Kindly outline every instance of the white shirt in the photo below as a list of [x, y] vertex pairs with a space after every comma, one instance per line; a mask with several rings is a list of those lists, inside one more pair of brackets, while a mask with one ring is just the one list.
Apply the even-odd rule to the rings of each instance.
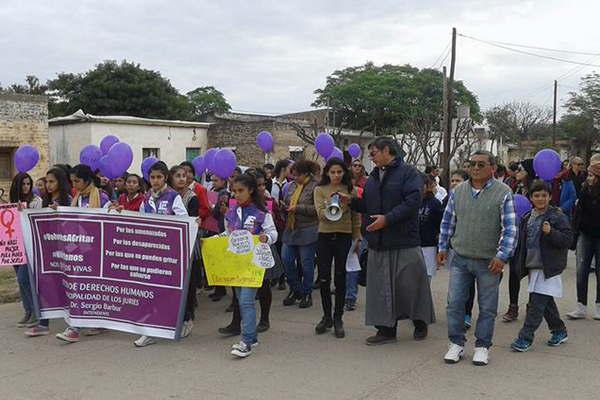
[[438, 199], [441, 203], [447, 197], [447, 193], [446, 189], [439, 185], [438, 184], [437, 189], [435, 195], [436, 199]]
[[536, 269], [529, 272], [529, 279], [528, 292], [541, 294], [559, 298], [563, 296], [562, 280], [560, 275], [557, 275], [546, 280], [542, 269]]

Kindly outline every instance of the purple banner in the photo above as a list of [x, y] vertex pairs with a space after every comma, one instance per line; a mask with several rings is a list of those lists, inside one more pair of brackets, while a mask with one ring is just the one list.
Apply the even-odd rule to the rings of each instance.
[[27, 211], [24, 226], [26, 246], [32, 261], [32, 289], [36, 297], [41, 318], [64, 318], [71, 326], [105, 328], [163, 338], [178, 339], [180, 330], [189, 279], [189, 264], [191, 251], [195, 241], [197, 228], [192, 218], [131, 213], [108, 213], [103, 210], [74, 209], [65, 207], [55, 211], [40, 210]]

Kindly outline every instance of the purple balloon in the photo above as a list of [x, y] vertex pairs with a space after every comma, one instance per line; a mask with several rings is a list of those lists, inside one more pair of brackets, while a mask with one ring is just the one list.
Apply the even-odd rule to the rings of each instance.
[[206, 168], [206, 170], [212, 173], [214, 173], [214, 166], [213, 162], [215, 156], [219, 150], [219, 148], [211, 148], [206, 151], [204, 155], [204, 159]]
[[160, 161], [156, 158], [151, 156], [144, 159], [141, 164], [141, 171], [144, 178], [148, 181], [149, 181], [149, 171], [152, 166], [157, 162]]
[[101, 157], [98, 162], [99, 169], [101, 174], [109, 179], [115, 179], [122, 175], [124, 172], [119, 169], [115, 162], [109, 154], [108, 154]]
[[230, 177], [237, 165], [237, 160], [235, 154], [229, 149], [221, 149], [215, 154], [213, 162], [214, 174], [222, 179], [226, 179]]
[[98, 169], [98, 163], [99, 159], [104, 155], [101, 150], [98, 146], [94, 145], [87, 145], [81, 149], [80, 154], [80, 163], [89, 166], [94, 171]]
[[29, 171], [35, 167], [39, 160], [40, 156], [38, 150], [34, 146], [28, 145], [21, 145], [16, 151], [14, 157], [14, 165], [18, 171], [24, 173]]
[[353, 159], [356, 159], [360, 157], [361, 153], [361, 149], [359, 145], [355, 143], [351, 143], [348, 148], [348, 152]]
[[120, 175], [124, 174], [128, 169], [131, 165], [133, 160], [133, 152], [130, 146], [126, 143], [122, 142], [118, 142], [112, 146], [107, 154], [114, 164], [116, 164], [114, 167], [115, 171], [121, 171]]
[[100, 144], [100, 148], [103, 154], [107, 154], [108, 153], [110, 149], [114, 144], [119, 142], [119, 140], [116, 136], [112, 135], [107, 135], [101, 140]]
[[329, 159], [337, 158], [343, 161], [344, 159], [343, 152], [338, 147], [334, 147], [334, 149], [331, 153], [327, 158], [327, 161], [331, 160]]
[[535, 155], [533, 163], [534, 169], [537, 175], [542, 179], [546, 181], [550, 181], [560, 172], [561, 168], [561, 160], [559, 154], [555, 151], [551, 149], [542, 149]]
[[264, 153], [270, 153], [273, 149], [273, 138], [271, 133], [267, 131], [261, 131], [257, 136], [256, 141], [257, 145], [261, 148]]
[[194, 168], [195, 172], [195, 175], [199, 177], [203, 175], [206, 169], [206, 165], [205, 160], [202, 156], [199, 155], [192, 160], [192, 164]]
[[334, 149], [335, 145], [334, 140], [332, 136], [326, 133], [320, 133], [315, 140], [315, 147], [319, 155], [326, 159], [330, 156]]
[[528, 198], [522, 195], [518, 194], [513, 197], [515, 198], [514, 199], [515, 211], [519, 219], [523, 218], [524, 215], [532, 209], [532, 205]]

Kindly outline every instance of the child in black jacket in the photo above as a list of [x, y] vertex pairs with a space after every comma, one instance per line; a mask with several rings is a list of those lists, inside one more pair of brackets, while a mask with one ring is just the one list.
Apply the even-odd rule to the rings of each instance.
[[558, 346], [568, 340], [566, 327], [559, 314], [554, 298], [562, 297], [562, 282], [560, 274], [566, 267], [568, 250], [572, 240], [573, 233], [568, 219], [559, 208], [549, 206], [551, 195], [549, 184], [539, 180], [533, 183], [529, 191], [529, 195], [534, 207], [531, 212], [525, 215], [521, 221], [519, 233], [519, 242], [515, 256], [516, 261], [521, 272], [521, 276], [529, 275], [529, 300], [525, 322], [518, 336], [511, 345], [512, 349], [519, 352], [525, 352], [531, 347], [535, 332], [544, 318], [548, 324], [553, 337], [546, 343], [550, 346]]

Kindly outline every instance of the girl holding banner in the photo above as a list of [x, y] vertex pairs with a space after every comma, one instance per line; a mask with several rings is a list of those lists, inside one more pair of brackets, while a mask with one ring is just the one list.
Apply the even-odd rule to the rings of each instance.
[[[188, 212], [180, 194], [176, 191], [168, 186], [169, 170], [167, 166], [164, 162], [160, 161], [150, 167], [149, 174], [151, 189], [146, 193], [144, 201], [140, 207], [140, 213], [147, 213], [165, 215], [175, 215], [188, 216]], [[136, 347], [144, 347], [156, 343], [156, 339], [143, 335], [133, 342]], [[191, 319], [184, 322], [181, 336], [186, 337], [190, 334], [193, 326]], [[184, 174], [186, 173], [181, 169]]]
[[[254, 235], [259, 235], [260, 242], [271, 245], [276, 242], [278, 235], [272, 216], [268, 212], [264, 204], [264, 197], [259, 193], [256, 178], [248, 174], [241, 174], [233, 180], [232, 191], [238, 204], [231, 207], [225, 216], [225, 223], [226, 233], [230, 234], [238, 230], [247, 230]], [[242, 337], [240, 342], [232, 346], [231, 354], [240, 358], [248, 357], [252, 352], [252, 348], [258, 344], [257, 333], [255, 299], [257, 292], [257, 288], [245, 287], [236, 287], [235, 289], [239, 303]]]
[[[16, 175], [12, 182], [9, 195], [10, 202], [18, 204], [19, 209], [26, 208], [41, 208], [42, 204], [42, 199], [33, 193], [34, 182], [29, 174], [21, 172]], [[29, 327], [37, 325], [37, 319], [34, 314], [33, 305], [33, 300], [30, 283], [28, 265], [15, 265], [14, 267], [24, 310], [24, 315], [22, 319], [18, 321], [17, 326], [21, 328], [24, 327]]]
[[[70, 196], [71, 188], [68, 178], [64, 170], [55, 167], [49, 170], [46, 175], [46, 193], [43, 198], [42, 207], [48, 207], [55, 208], [59, 206], [70, 206], [73, 198]], [[40, 319], [39, 324], [24, 332], [25, 336], [30, 337], [44, 336], [49, 334], [49, 319]]]
[[[89, 166], [83, 164], [79, 164], [70, 171], [70, 176], [73, 189], [76, 191], [71, 203], [71, 207], [88, 208], [108, 208], [111, 204], [108, 196], [98, 188], [100, 186], [100, 182]], [[56, 335], [56, 338], [67, 343], [74, 343], [79, 342], [81, 330], [80, 328], [68, 326], [63, 332]], [[92, 336], [97, 335], [105, 331], [104, 329], [92, 328], [85, 331], [85, 336]]]

